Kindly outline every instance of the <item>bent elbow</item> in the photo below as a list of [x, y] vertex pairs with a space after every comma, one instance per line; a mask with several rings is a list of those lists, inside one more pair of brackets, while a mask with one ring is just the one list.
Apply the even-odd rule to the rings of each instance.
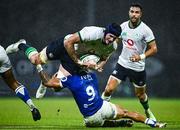
[[157, 51], [157, 47], [154, 47], [153, 50], [153, 54], [156, 54], [158, 50]]
[[158, 51], [157, 47], [154, 47], [154, 53], [155, 55]]

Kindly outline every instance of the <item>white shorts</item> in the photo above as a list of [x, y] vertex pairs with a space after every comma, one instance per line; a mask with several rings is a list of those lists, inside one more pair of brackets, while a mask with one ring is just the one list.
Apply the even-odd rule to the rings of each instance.
[[117, 115], [117, 109], [115, 105], [109, 102], [105, 101], [103, 101], [103, 105], [102, 106], [94, 115], [84, 118], [84, 122], [86, 126], [90, 127], [94, 127], [101, 126], [103, 125], [105, 120], [115, 119]]
[[10, 69], [12, 67], [10, 62], [9, 57], [8, 57], [6, 52], [2, 46], [0, 46], [0, 73], [3, 73]]

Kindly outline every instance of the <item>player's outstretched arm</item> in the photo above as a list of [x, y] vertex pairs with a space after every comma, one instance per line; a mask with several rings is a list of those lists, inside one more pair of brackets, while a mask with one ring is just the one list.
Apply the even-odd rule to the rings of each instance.
[[56, 88], [54, 89], [59, 88], [63, 85], [59, 82], [61, 81], [55, 76], [50, 77], [49, 74], [46, 73], [43, 69], [41, 65], [37, 65], [37, 69], [43, 84], [44, 85], [47, 87], [52, 88]]

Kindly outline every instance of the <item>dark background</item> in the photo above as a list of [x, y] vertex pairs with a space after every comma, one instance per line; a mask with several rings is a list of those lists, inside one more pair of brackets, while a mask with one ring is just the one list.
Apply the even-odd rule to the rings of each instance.
[[[104, 26], [110, 23], [115, 22], [120, 24], [123, 22], [128, 20], [128, 15], [129, 5], [133, 2], [139, 2], [143, 7], [143, 15], [142, 20], [151, 28], [154, 33], [158, 47], [158, 53], [154, 56], [146, 60], [147, 78], [148, 92], [151, 97], [180, 97], [180, 37], [179, 39], [180, 31], [180, 8], [179, 10], [180, 4], [179, 0], [153, 0], [143, 1], [121, 0], [0, 0], [0, 43], [5, 48], [10, 44], [17, 41], [22, 38], [24, 38], [40, 51], [42, 49], [51, 41], [61, 36], [78, 31], [85, 26], [93, 25], [98, 26]], [[26, 85], [32, 96], [34, 96], [40, 81], [36, 70], [33, 65], [31, 65], [22, 52], [17, 52], [19, 53], [9, 55], [11, 60], [16, 78], [21, 82]], [[100, 90], [104, 90], [107, 81], [109, 76], [112, 71], [115, 64], [121, 51], [121, 44], [117, 50], [113, 55], [105, 66], [105, 70], [101, 73], [97, 73], [99, 78]], [[128, 81], [120, 86], [114, 94], [116, 96], [134, 97], [134, 89]], [[2, 80], [0, 80], [0, 96], [7, 96], [11, 95], [14, 96], [14, 94]], [[52, 62], [45, 66], [47, 71], [52, 74], [58, 69], [59, 61], [55, 62]], [[69, 91], [65, 90], [60, 93], [53, 93], [53, 91], [49, 89], [47, 95], [62, 95], [66, 96], [69, 95]]]

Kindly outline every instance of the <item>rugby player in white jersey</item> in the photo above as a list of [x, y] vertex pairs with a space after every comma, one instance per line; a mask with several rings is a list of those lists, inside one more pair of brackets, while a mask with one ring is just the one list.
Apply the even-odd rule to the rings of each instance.
[[123, 48], [118, 60], [118, 62], [114, 70], [110, 76], [105, 89], [102, 95], [102, 99], [110, 100], [110, 98], [113, 92], [121, 82], [125, 80], [128, 77], [134, 86], [135, 88], [135, 93], [138, 98], [139, 98], [140, 102], [145, 110], [146, 116], [151, 119], [156, 120], [155, 116], [154, 116], [149, 107], [148, 101], [148, 97], [146, 93], [146, 80], [145, 63], [145, 59], [150, 56], [155, 55], [153, 54], [157, 53], [157, 48], [154, 35], [150, 28], [142, 21], [141, 20], [142, 12], [142, 8], [140, 4], [132, 4], [130, 7], [129, 12], [129, 16], [130, 20], [125, 22], [120, 25], [122, 29], [122, 32], [120, 38], [121, 39], [123, 44]]
[[[81, 73], [82, 69], [82, 67], [87, 68], [94, 69], [102, 72], [102, 68], [113, 51], [115, 51], [117, 47], [117, 42], [113, 42], [120, 36], [121, 32], [121, 28], [118, 24], [114, 23], [112, 23], [105, 27], [99, 27], [93, 26], [85, 27], [81, 30], [73, 34], [70, 34], [52, 42], [39, 53], [37, 52], [35, 48], [31, 47], [27, 44], [25, 40], [21, 40], [16, 43], [9, 46], [6, 48], [7, 53], [12, 53], [18, 51], [19, 49], [24, 51], [27, 56], [33, 64], [37, 65], [41, 64], [45, 64], [48, 60], [59, 60], [61, 61], [61, 65], [72, 75], [74, 74]], [[99, 57], [100, 57], [100, 62], [97, 63], [99, 64], [89, 63], [83, 63], [80, 61], [80, 57], [86, 54], [93, 54]], [[38, 98], [42, 98], [44, 95], [46, 91], [46, 87], [45, 87], [41, 84], [36, 94], [37, 99]]]
[[[33, 120], [36, 121], [41, 119], [41, 116], [39, 111], [34, 104], [29, 95], [27, 88], [22, 84], [16, 80], [13, 74], [12, 67], [11, 63], [10, 62], [9, 58], [6, 53], [6, 52], [2, 46], [0, 46], [0, 74], [5, 82], [15, 93], [17, 97], [18, 97], [29, 106], [30, 111], [32, 112]], [[5, 110], [4, 111], [5, 113]]]

